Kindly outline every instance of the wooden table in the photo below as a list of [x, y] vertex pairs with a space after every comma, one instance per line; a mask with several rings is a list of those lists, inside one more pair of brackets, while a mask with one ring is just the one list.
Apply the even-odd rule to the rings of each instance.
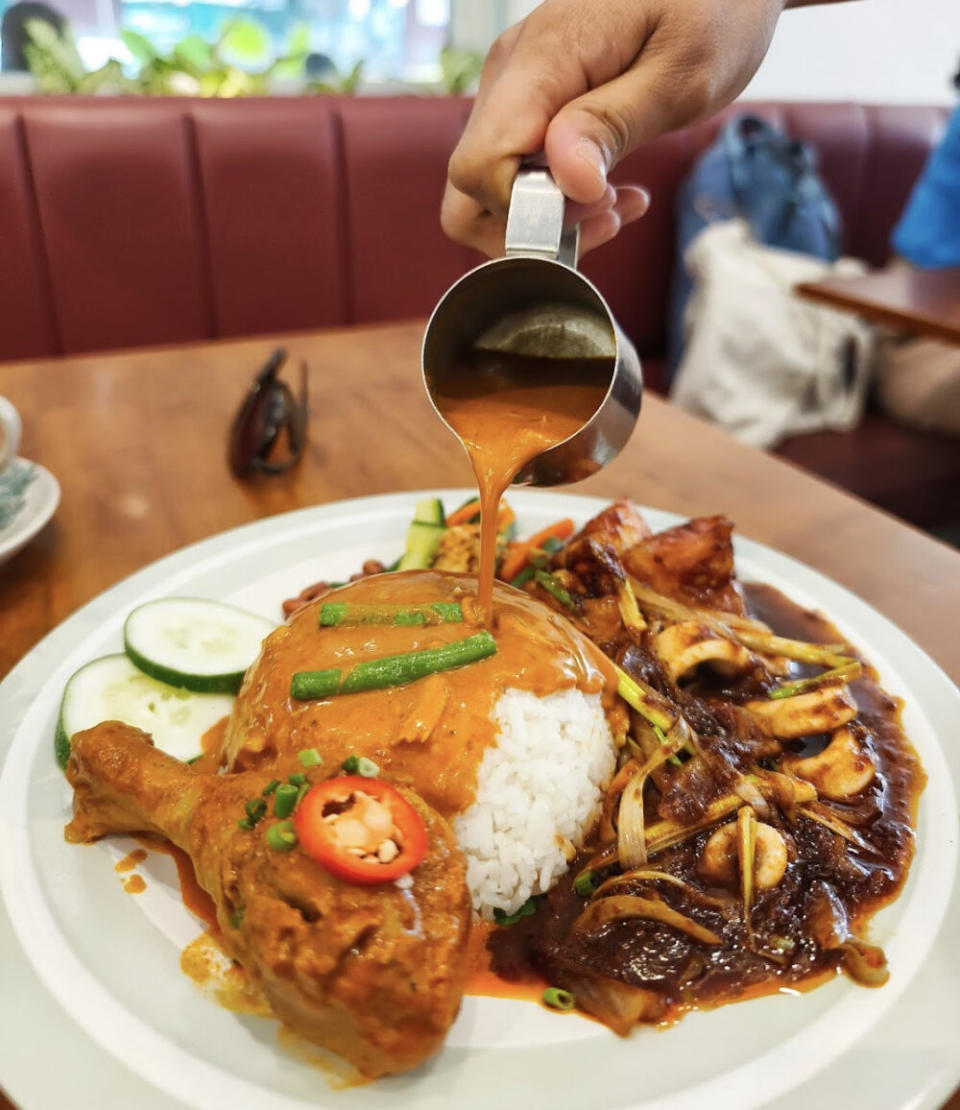
[[859, 277], [833, 277], [817, 282], [800, 283], [796, 288], [799, 294], [837, 308], [853, 311], [869, 320], [898, 330], [960, 344], [960, 268], [922, 270], [903, 262], [895, 262], [887, 267]]
[[[225, 463], [226, 436], [232, 414], [275, 341], [263, 339], [0, 366], [0, 393], [18, 405], [24, 420], [22, 454], [43, 464], [60, 479], [64, 497], [55, 519], [25, 551], [0, 569], [0, 678], [47, 632], [87, 600], [152, 559], [224, 529], [293, 508], [361, 495], [442, 485], [472, 485], [471, 473], [459, 445], [432, 414], [419, 383], [419, 350], [423, 324], [413, 323], [283, 337], [292, 359], [307, 358], [310, 368], [310, 443], [302, 463], [287, 475], [241, 483], [230, 476]], [[960, 553], [786, 464], [650, 397], [631, 443], [614, 463], [576, 488], [579, 493], [621, 497], [691, 515], [726, 512], [744, 535], [777, 547], [825, 572], [883, 611], [924, 647], [956, 681], [960, 681]], [[960, 1097], [953, 1097], [950, 1110], [960, 1110]]]

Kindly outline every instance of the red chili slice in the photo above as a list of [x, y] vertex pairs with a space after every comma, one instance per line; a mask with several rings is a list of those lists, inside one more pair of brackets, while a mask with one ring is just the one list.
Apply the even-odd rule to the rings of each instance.
[[[294, 815], [294, 825], [300, 844], [307, 853], [333, 875], [345, 881], [358, 884], [372, 884], [394, 880], [412, 870], [426, 854], [427, 838], [424, 823], [417, 813], [395, 788], [378, 779], [359, 776], [342, 776], [316, 784], [304, 796]], [[384, 863], [377, 856], [378, 848], [392, 843], [397, 852], [388, 846], [380, 854], [391, 857]]]

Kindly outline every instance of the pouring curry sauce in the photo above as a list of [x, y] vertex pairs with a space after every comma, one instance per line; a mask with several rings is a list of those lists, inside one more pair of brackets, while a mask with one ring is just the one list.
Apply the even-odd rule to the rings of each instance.
[[574, 435], [598, 410], [610, 385], [613, 366], [611, 360], [545, 358], [476, 351], [472, 358], [455, 366], [436, 383], [436, 404], [441, 414], [465, 444], [477, 480], [481, 507], [481, 552], [477, 599], [482, 621], [489, 628], [493, 622], [492, 593], [495, 570], [497, 513], [500, 499], [510, 483], [534, 457]]

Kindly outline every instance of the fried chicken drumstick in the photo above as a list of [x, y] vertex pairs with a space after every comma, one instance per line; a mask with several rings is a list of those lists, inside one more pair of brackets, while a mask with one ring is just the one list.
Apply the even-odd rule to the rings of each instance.
[[[267, 843], [268, 818], [249, 828], [240, 827], [247, 800], [259, 798], [271, 775], [266, 771], [214, 776], [200, 773], [156, 749], [147, 734], [114, 721], [74, 735], [67, 776], [75, 791], [73, 819], [65, 831], [69, 842], [89, 842], [110, 834], [141, 832], [162, 835], [191, 855], [199, 883], [214, 899], [224, 949], [260, 986], [276, 1016], [292, 1030], [345, 1058], [369, 1077], [413, 1068], [439, 1048], [460, 1006], [470, 915], [464, 860], [447, 822], [408, 789], [401, 792], [426, 825], [428, 853], [409, 875], [410, 883], [352, 884], [338, 880], [300, 848], [278, 852]], [[325, 778], [320, 767], [307, 771], [311, 783]]]

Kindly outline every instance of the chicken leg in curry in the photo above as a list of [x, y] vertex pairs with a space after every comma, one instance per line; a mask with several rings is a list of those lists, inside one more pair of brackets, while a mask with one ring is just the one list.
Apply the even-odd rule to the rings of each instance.
[[[244, 822], [245, 805], [269, 788], [270, 772], [251, 771], [230, 775], [205, 775], [155, 749], [147, 733], [109, 721], [73, 736], [67, 776], [75, 791], [74, 818], [65, 831], [68, 841], [89, 842], [113, 833], [159, 833], [191, 855], [199, 884], [214, 898], [224, 951], [242, 965], [262, 991], [277, 1017], [292, 1030], [349, 1060], [361, 1073], [372, 1077], [413, 1068], [439, 1048], [460, 1006], [471, 912], [463, 858], [448, 823], [410, 790], [400, 792], [426, 826], [427, 852], [405, 881], [360, 885], [338, 880], [298, 846], [288, 851], [276, 850], [269, 842], [270, 821]], [[326, 778], [321, 767], [310, 767], [305, 774], [311, 785]]]

